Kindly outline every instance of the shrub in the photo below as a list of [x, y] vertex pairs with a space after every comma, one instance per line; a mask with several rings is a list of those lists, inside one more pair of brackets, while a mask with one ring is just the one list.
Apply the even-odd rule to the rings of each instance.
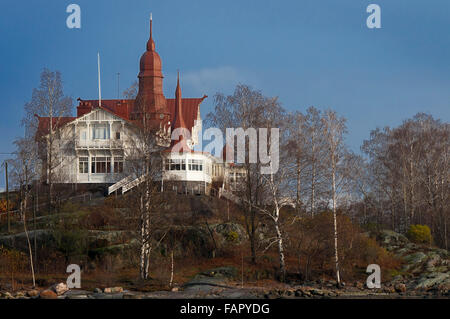
[[407, 236], [409, 240], [415, 243], [430, 244], [431, 244], [432, 240], [431, 232], [429, 227], [426, 225], [411, 225], [407, 233]]
[[237, 232], [235, 231], [229, 231], [226, 235], [226, 240], [229, 242], [234, 243], [238, 243], [239, 241], [239, 236]]

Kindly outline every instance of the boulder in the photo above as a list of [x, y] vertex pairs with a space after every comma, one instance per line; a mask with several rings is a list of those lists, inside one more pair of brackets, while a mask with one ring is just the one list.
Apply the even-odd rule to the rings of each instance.
[[4, 292], [0, 294], [1, 298], [8, 299], [14, 299], [14, 298], [11, 293], [7, 292]]
[[406, 285], [402, 283], [398, 283], [396, 284], [395, 284], [394, 288], [396, 292], [401, 293], [407, 292], [406, 291]]
[[42, 299], [56, 299], [58, 298], [57, 294], [53, 291], [49, 289], [41, 291], [39, 297]]
[[397, 246], [403, 244], [408, 243], [408, 239], [403, 235], [390, 230], [383, 230], [378, 234], [378, 238], [383, 245], [386, 246]]
[[26, 295], [29, 297], [37, 297], [39, 295], [39, 291], [35, 289], [31, 290], [30, 290], [26, 292]]
[[121, 293], [123, 292], [123, 288], [121, 287], [113, 287], [111, 288], [106, 288], [104, 289], [104, 293], [112, 294]]
[[62, 295], [68, 291], [69, 289], [66, 283], [59, 283], [54, 285], [50, 288], [50, 289], [55, 292], [58, 296]]

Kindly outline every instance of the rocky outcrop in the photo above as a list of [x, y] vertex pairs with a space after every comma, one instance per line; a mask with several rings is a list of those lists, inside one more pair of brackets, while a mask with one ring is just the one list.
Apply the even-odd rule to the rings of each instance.
[[[446, 250], [412, 243], [403, 235], [390, 231], [383, 231], [376, 237], [379, 241], [386, 249], [402, 259], [404, 263], [402, 268], [392, 282], [395, 284], [396, 290], [403, 292], [407, 290], [423, 290], [428, 291], [433, 290], [445, 295], [449, 295], [450, 283], [450, 253]], [[397, 289], [400, 285], [404, 285], [405, 288]]]
[[208, 292], [217, 288], [217, 287], [226, 288], [231, 288], [228, 286], [228, 282], [236, 278], [238, 271], [233, 267], [221, 267], [219, 268], [211, 269], [200, 273], [196, 275], [190, 280], [183, 285], [182, 289], [186, 291], [197, 291]]

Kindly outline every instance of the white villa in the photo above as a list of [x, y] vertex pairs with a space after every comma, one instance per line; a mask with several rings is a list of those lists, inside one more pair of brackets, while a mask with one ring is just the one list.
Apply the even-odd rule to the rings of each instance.
[[[163, 80], [161, 59], [155, 49], [155, 44], [152, 37], [152, 21], [150, 21], [150, 38], [147, 43], [147, 49], [140, 59], [139, 90], [135, 100], [86, 100], [78, 99], [77, 117], [52, 118], [52, 127], [57, 129], [55, 148], [58, 159], [51, 160], [57, 165], [52, 171], [52, 177], [56, 183], [88, 184], [108, 186], [108, 194], [128, 191], [139, 183], [139, 179], [132, 178], [127, 163], [129, 152], [139, 137], [135, 133], [137, 125], [144, 117], [150, 120], [155, 129], [155, 138], [158, 145], [164, 147], [161, 183], [161, 190], [192, 194], [208, 194], [228, 187], [233, 188], [243, 175], [242, 169], [224, 160], [207, 153], [194, 151], [194, 146], [198, 144], [198, 136], [202, 129], [200, 110], [200, 105], [207, 96], [200, 98], [182, 98], [179, 77], [174, 99], [166, 98], [163, 93]], [[172, 152], [174, 144], [171, 140], [171, 132], [178, 128], [186, 128], [192, 137], [183, 143], [183, 151]], [[39, 123], [37, 138], [44, 145], [50, 131], [50, 119], [46, 117], [38, 117]], [[43, 146], [41, 156], [44, 162], [47, 160], [47, 152]], [[43, 173], [44, 179], [48, 178], [48, 172], [44, 169]]]

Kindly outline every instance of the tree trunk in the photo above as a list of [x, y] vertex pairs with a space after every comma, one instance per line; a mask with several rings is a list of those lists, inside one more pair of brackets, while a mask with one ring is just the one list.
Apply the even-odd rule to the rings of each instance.
[[283, 240], [281, 231], [278, 223], [278, 219], [276, 219], [275, 222], [275, 231], [276, 229], [278, 247], [279, 259], [280, 266], [281, 280], [283, 282], [285, 282], [286, 276], [285, 258], [284, 253]]
[[24, 231], [26, 236], [28, 247], [30, 260], [31, 272], [32, 274], [33, 288], [36, 286], [35, 281], [35, 277], [34, 266], [32, 249], [26, 224], [26, 218], [27, 200], [27, 196], [25, 193], [24, 199], [21, 206], [22, 206], [22, 213], [23, 217]]
[[334, 156], [332, 156], [332, 187], [333, 205], [333, 209], [334, 231], [334, 241], [335, 257], [336, 277], [338, 285], [340, 285], [340, 273], [339, 268], [338, 247], [338, 236], [337, 227], [336, 196], [336, 165]]
[[172, 248], [171, 255], [171, 273], [169, 285], [171, 288], [173, 284], [174, 270], [174, 252]]

